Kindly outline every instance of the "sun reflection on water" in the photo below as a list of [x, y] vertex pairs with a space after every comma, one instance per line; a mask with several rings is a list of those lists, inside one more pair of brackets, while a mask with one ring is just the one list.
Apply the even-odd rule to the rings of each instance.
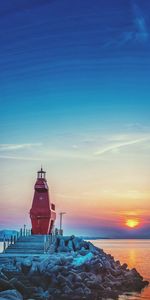
[[[101, 248], [108, 253], [111, 253], [117, 261], [119, 259], [122, 264], [125, 262], [128, 264], [129, 269], [136, 268], [139, 273], [145, 278], [143, 279], [150, 281], [150, 248], [150, 240], [96, 240], [92, 241], [97, 247]], [[123, 295], [119, 297], [119, 300], [150, 300], [150, 284], [148, 287], [141, 291], [141, 293], [128, 293], [127, 295]]]
[[129, 252], [129, 259], [128, 263], [129, 267], [132, 267], [136, 265], [136, 254], [135, 249], [130, 249]]

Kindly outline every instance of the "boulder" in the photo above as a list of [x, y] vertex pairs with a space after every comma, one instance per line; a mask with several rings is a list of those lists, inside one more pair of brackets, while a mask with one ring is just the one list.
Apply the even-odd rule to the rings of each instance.
[[73, 294], [73, 290], [69, 287], [66, 285], [63, 287], [63, 293], [66, 295], [72, 295]]
[[23, 297], [22, 296], [17, 290], [13, 289], [12, 290], [8, 290], [1, 292], [0, 293], [0, 299], [6, 300], [4, 299], [11, 300], [23, 300]]
[[72, 263], [73, 266], [80, 266], [85, 264], [86, 262], [88, 264], [91, 260], [93, 258], [93, 254], [90, 252], [89, 252], [84, 256], [79, 255], [75, 257]]
[[22, 260], [21, 264], [21, 268], [23, 273], [26, 274], [30, 271], [32, 264], [32, 260], [28, 258], [23, 260]]
[[84, 289], [79, 287], [80, 288], [76, 288], [74, 291], [74, 294], [82, 297], [83, 295], [84, 297]]
[[87, 296], [91, 295], [91, 288], [90, 290], [87, 286], [86, 288], [85, 286], [84, 291], [85, 296]]
[[33, 261], [32, 264], [32, 265], [29, 271], [28, 275], [31, 275], [37, 273], [38, 275], [39, 271], [37, 262]]
[[75, 237], [74, 239], [73, 237], [72, 243], [73, 241], [73, 246], [75, 250], [76, 251], [80, 250], [82, 248], [81, 241], [82, 243], [82, 238]]
[[125, 262], [121, 267], [123, 270], [126, 270], [128, 266]]
[[27, 287], [20, 281], [15, 278], [13, 278], [10, 280], [10, 284], [11, 282], [17, 291], [18, 291], [23, 295], [28, 295], [28, 291], [29, 292]]
[[0, 278], [0, 291], [2, 291], [14, 289], [14, 285], [12, 283], [7, 280]]
[[68, 251], [74, 251], [73, 244], [72, 240], [69, 240], [67, 247], [68, 247]]
[[1, 278], [7, 281], [8, 279], [6, 275], [1, 271], [0, 272], [0, 278]]
[[66, 252], [67, 254], [68, 250], [68, 247], [66, 246], [60, 246], [57, 248], [57, 252]]
[[[5, 266], [5, 264], [0, 270], [0, 289], [18, 291], [22, 294], [26, 300], [30, 295], [31, 299], [48, 300], [80, 300], [103, 299], [114, 299], [125, 292], [139, 291], [149, 283], [144, 281], [142, 276], [138, 273], [136, 269], [129, 270], [127, 264], [121, 265], [119, 261], [115, 261], [111, 255], [107, 255], [104, 251], [95, 247], [91, 243], [84, 241], [80, 238], [73, 237], [66, 237], [58, 236], [56, 240], [55, 247], [57, 253], [52, 253], [49, 255], [36, 257], [32, 258], [28, 257], [24, 259], [17, 257], [14, 261], [10, 261], [9, 265]], [[18, 278], [19, 278], [18, 274], [22, 275], [19, 282]], [[14, 297], [18, 300], [19, 295]], [[8, 281], [7, 276], [12, 279]], [[25, 285], [29, 285], [28, 289]]]

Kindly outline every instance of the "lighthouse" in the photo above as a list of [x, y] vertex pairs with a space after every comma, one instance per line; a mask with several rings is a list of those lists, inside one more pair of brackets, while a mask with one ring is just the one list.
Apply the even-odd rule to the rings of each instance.
[[32, 234], [42, 234], [40, 235], [47, 234], [51, 234], [54, 224], [56, 217], [55, 206], [50, 200], [49, 194], [49, 190], [46, 178], [46, 173], [41, 167], [41, 170], [37, 172], [37, 179], [34, 188], [34, 195], [32, 205], [30, 212], [30, 216], [32, 225]]

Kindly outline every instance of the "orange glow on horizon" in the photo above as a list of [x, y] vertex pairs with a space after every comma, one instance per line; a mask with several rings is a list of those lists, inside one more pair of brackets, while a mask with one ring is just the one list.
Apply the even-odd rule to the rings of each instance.
[[129, 228], [134, 228], [138, 226], [139, 225], [139, 221], [136, 219], [128, 219], [126, 222], [126, 226], [131, 227]]

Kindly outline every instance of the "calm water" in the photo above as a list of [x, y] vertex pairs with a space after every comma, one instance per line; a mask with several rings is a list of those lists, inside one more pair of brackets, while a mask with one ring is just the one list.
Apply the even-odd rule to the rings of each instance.
[[[150, 240], [91, 240], [92, 243], [96, 246], [113, 255], [116, 260], [120, 259], [121, 263], [127, 262], [126, 263], [128, 264], [129, 268], [131, 268], [135, 267], [141, 274], [145, 279], [150, 281]], [[122, 296], [118, 299], [121, 300], [150, 300], [150, 285], [142, 291], [141, 294], [133, 294], [129, 296]], [[3, 246], [3, 245], [0, 241], [0, 252], [2, 252]]]
[[[150, 281], [150, 240], [92, 240], [91, 242], [96, 246], [103, 249], [104, 251], [113, 255], [116, 260], [120, 260], [121, 264], [122, 263], [126, 262], [128, 264], [129, 268], [131, 268], [135, 267], [146, 280]], [[139, 295], [139, 293], [133, 294], [129, 296], [122, 296], [118, 299], [123, 300], [144, 300], [142, 299], [150, 300], [150, 284], [148, 287], [143, 290]]]

